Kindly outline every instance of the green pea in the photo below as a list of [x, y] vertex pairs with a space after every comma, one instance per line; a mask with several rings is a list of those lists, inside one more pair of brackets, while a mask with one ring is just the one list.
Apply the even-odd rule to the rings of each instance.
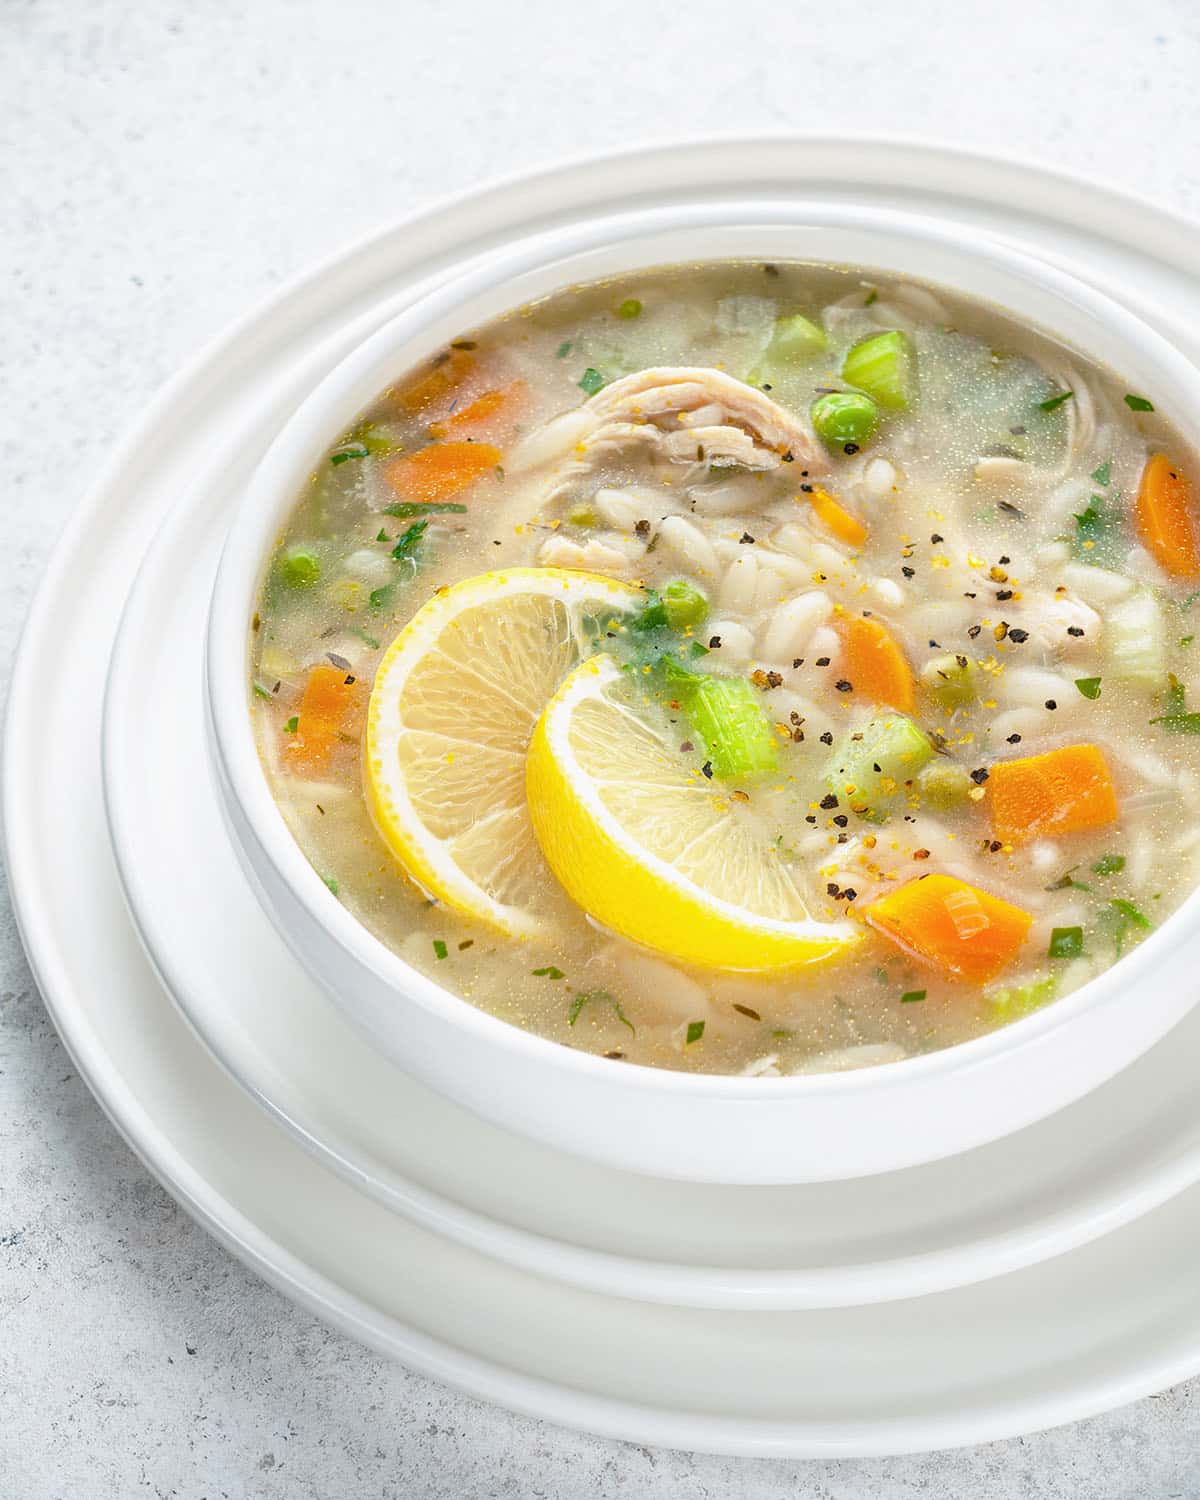
[[310, 550], [298, 547], [289, 549], [280, 560], [279, 573], [282, 580], [287, 586], [294, 588], [306, 588], [312, 585], [319, 579], [321, 572], [320, 558]]
[[870, 397], [858, 392], [831, 392], [818, 397], [812, 404], [810, 415], [815, 430], [820, 438], [830, 447], [840, 447], [850, 444], [861, 446], [870, 439], [879, 424], [879, 412], [875, 403]]

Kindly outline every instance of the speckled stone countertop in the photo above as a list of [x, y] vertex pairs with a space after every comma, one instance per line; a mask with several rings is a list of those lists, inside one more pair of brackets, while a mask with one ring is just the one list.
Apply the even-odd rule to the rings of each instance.
[[[1076, 169], [1200, 215], [1200, 10], [1192, 0], [1092, 0], [1088, 3], [857, 0], [854, 6], [756, 0], [567, 7], [553, 0], [447, 7], [420, 0], [267, 0], [137, 5], [121, 0], [0, 0], [0, 431], [4, 586], [0, 593], [0, 660], [9, 660], [49, 547], [108, 449], [163, 380], [210, 334], [296, 270], [377, 223], [453, 189], [564, 154], [674, 135], [790, 128], [917, 132]], [[200, 1231], [132, 1158], [72, 1070], [41, 1007], [6, 906], [0, 904], [0, 1500], [167, 1496], [183, 1500], [641, 1496], [881, 1500], [922, 1495], [1156, 1500], [1200, 1495], [1200, 1382], [1072, 1428], [969, 1451], [892, 1460], [807, 1463], [718, 1459], [594, 1440], [484, 1406], [376, 1358], [283, 1301]]]

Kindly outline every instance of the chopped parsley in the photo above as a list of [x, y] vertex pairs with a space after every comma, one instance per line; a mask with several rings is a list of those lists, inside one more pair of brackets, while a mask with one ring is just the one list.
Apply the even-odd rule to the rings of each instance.
[[608, 990], [596, 990], [579, 992], [572, 997], [568, 1012], [568, 1024], [574, 1027], [585, 1005], [596, 1004], [609, 1006], [615, 1012], [617, 1019], [636, 1036], [636, 1029], [623, 1011], [620, 1003]]
[[413, 522], [401, 535], [392, 551], [391, 555], [394, 560], [403, 560], [413, 558], [429, 523], [427, 519]]
[[[383, 514], [396, 518], [409, 519], [423, 515], [450, 513], [460, 514], [466, 513], [468, 508], [465, 504], [454, 502], [396, 502], [384, 507]], [[381, 533], [379, 540], [384, 539]]]
[[1108, 903], [1110, 910], [1108, 914], [1116, 955], [1120, 956], [1132, 932], [1136, 929], [1149, 930], [1152, 925], [1148, 918], [1130, 901], [1122, 899], [1113, 899]]
[[1116, 854], [1105, 854], [1091, 866], [1092, 870], [1096, 875], [1106, 876], [1120, 872], [1124, 867], [1126, 862], [1124, 856]]
[[1125, 403], [1130, 410], [1137, 412], [1152, 412], [1156, 409], [1149, 400], [1139, 395], [1126, 393], [1124, 397]]
[[1082, 696], [1093, 701], [1100, 697], [1102, 679], [1098, 677], [1074, 679], [1074, 684]]
[[900, 998], [900, 1003], [904, 1004], [920, 1002], [925, 1000], [927, 995], [927, 991], [923, 989], [905, 992]]
[[1044, 413], [1053, 412], [1065, 404], [1068, 400], [1073, 398], [1074, 393], [1071, 389], [1056, 394], [1039, 403], [1037, 408]]
[[284, 728], [286, 733], [295, 734], [298, 730], [299, 720], [298, 716], [293, 716], [286, 721]]
[[1051, 933], [1048, 949], [1048, 956], [1052, 958], [1074, 958], [1083, 954], [1083, 929], [1079, 926], [1054, 928]]
[[865, 307], [872, 306], [878, 299], [879, 294], [877, 288], [872, 288], [868, 294], [864, 302]]
[[253, 684], [253, 691], [256, 696], [269, 700], [273, 697], [271, 691], [256, 681]]
[[379, 649], [380, 645], [380, 641], [376, 638], [360, 627], [354, 627], [351, 633], [363, 641], [370, 649], [375, 650]]
[[690, 1046], [698, 1041], [703, 1037], [705, 1029], [705, 1022], [701, 1020], [689, 1022], [687, 1026], [686, 1037], [686, 1045]]
[[1092, 473], [1091, 477], [1096, 484], [1103, 486], [1108, 486], [1111, 479], [1111, 459], [1107, 460]]
[[546, 977], [555, 981], [563, 979], [565, 976], [563, 972], [555, 966], [551, 965], [532, 970], [531, 973], [536, 977]]
[[588, 367], [578, 382], [578, 386], [590, 397], [594, 395], [603, 388], [606, 382], [603, 376], [594, 368]]
[[332, 875], [324, 875], [322, 878], [324, 883], [332, 894], [337, 897], [340, 891], [340, 884], [337, 878]]
[[446, 942], [440, 939], [434, 939], [432, 945], [434, 950], [435, 956], [438, 960], [444, 960], [448, 955], [448, 948]]
[[1076, 553], [1086, 560], [1093, 560], [1090, 554], [1094, 554], [1098, 545], [1105, 540], [1111, 522], [1102, 509], [1102, 498], [1093, 494], [1086, 509], [1074, 516], [1076, 524], [1075, 547]]
[[568, 340], [561, 343], [556, 352], [556, 358], [561, 359], [566, 358], [572, 350], [572, 342]]

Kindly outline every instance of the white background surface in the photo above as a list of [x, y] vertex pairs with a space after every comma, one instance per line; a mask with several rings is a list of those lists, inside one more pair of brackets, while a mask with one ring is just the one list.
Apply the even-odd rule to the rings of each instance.
[[[1200, 8], [1191, 0], [1013, 0], [1005, 6], [974, 0], [688, 0], [672, 3], [378, 3], [123, 4], [118, 0], [0, 0], [0, 661], [8, 661], [48, 549], [106, 452], [160, 384], [204, 340], [281, 280], [364, 230], [458, 188], [571, 153], [675, 135], [785, 128], [919, 133], [1068, 167], [1200, 215]], [[625, 1496], [877, 1500], [924, 1495], [1158, 1500], [1200, 1494], [1200, 1383], [1068, 1430], [959, 1454], [855, 1463], [742, 1462], [639, 1449], [577, 1436], [476, 1404], [380, 1361], [281, 1301], [194, 1227], [121, 1145], [67, 1063], [37, 998], [6, 908], [0, 906], [0, 1500], [158, 1496], [194, 1500]]]

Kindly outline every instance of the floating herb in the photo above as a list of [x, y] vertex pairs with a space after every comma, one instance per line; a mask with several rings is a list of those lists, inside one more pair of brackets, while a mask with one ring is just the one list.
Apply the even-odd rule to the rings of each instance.
[[878, 299], [879, 294], [877, 288], [872, 288], [868, 294], [864, 302], [865, 307], [872, 306]]
[[375, 650], [379, 649], [380, 645], [380, 641], [376, 638], [360, 627], [354, 627], [351, 633], [363, 641], [370, 649]]
[[1124, 396], [1125, 404], [1134, 412], [1153, 412], [1155, 408], [1151, 402], [1142, 396], [1128, 393]]
[[1073, 517], [1076, 523], [1075, 548], [1078, 555], [1089, 561], [1093, 559], [1088, 555], [1094, 553], [1098, 545], [1105, 540], [1110, 523], [1102, 508], [1103, 503], [1100, 496], [1093, 495], [1087, 508]]
[[399, 561], [414, 558], [416, 551], [429, 524], [428, 520], [420, 520], [414, 522], [402, 533], [392, 551], [391, 555], [393, 559]]
[[1126, 862], [1125, 857], [1117, 854], [1105, 854], [1092, 865], [1092, 872], [1098, 875], [1106, 876], [1118, 873], [1124, 868]]
[[1102, 679], [1098, 677], [1075, 679], [1074, 684], [1082, 696], [1093, 701], [1100, 697]]
[[338, 466], [348, 461], [368, 457], [370, 451], [366, 443], [362, 442], [347, 443], [330, 454], [331, 465]]
[[1074, 958], [1083, 954], [1083, 930], [1079, 925], [1070, 927], [1054, 928], [1051, 933], [1048, 949], [1048, 956], [1052, 958]]
[[618, 317], [627, 320], [635, 319], [640, 316], [644, 306], [638, 299], [630, 298], [622, 302], [616, 310]]
[[438, 939], [434, 939], [432, 945], [434, 950], [435, 956], [438, 960], [444, 960], [448, 955], [448, 947], [444, 940]]
[[299, 720], [298, 716], [293, 716], [286, 721], [284, 728], [286, 733], [295, 734], [298, 730]]
[[1094, 482], [1102, 486], [1108, 486], [1111, 479], [1111, 459], [1107, 460], [1094, 471], [1091, 476]]
[[923, 989], [905, 992], [900, 998], [900, 1003], [904, 1004], [920, 1002], [925, 1000], [927, 995], [927, 991]]
[[340, 894], [340, 884], [337, 878], [331, 874], [322, 876], [323, 881], [331, 893], [336, 897]]
[[1038, 409], [1045, 413], [1054, 412], [1075, 395], [1071, 389], [1057, 394], [1039, 403]]
[[1136, 929], [1148, 930], [1153, 926], [1147, 917], [1130, 901], [1122, 899], [1113, 899], [1108, 903], [1110, 910], [1108, 914], [1116, 955], [1120, 956], [1132, 932]]
[[578, 382], [578, 386], [590, 397], [594, 395], [602, 389], [606, 383], [604, 377], [594, 368], [588, 367]]
[[563, 979], [565, 976], [563, 972], [555, 966], [551, 965], [532, 970], [531, 973], [536, 977], [546, 977], [555, 981]]
[[566, 358], [572, 350], [572, 342], [568, 340], [560, 344], [556, 352], [556, 358], [561, 359]]
[[395, 518], [410, 519], [419, 516], [437, 514], [459, 514], [466, 513], [468, 508], [465, 504], [453, 502], [396, 502], [385, 506], [382, 513]]
[[690, 1046], [702, 1038], [705, 1030], [705, 1022], [702, 1020], [689, 1022], [687, 1026], [686, 1037], [686, 1045]]
[[253, 684], [253, 691], [256, 696], [269, 700], [273, 697], [271, 691], [256, 681]]
[[1074, 871], [1080, 867], [1076, 866], [1069, 869], [1055, 881], [1044, 888], [1050, 892], [1065, 889], [1077, 889], [1090, 892], [1090, 887], [1074, 879]]
[[589, 1004], [607, 1005], [612, 1008], [620, 1022], [636, 1036], [636, 1028], [623, 1012], [620, 1002], [607, 990], [595, 990], [579, 992], [573, 997], [568, 1010], [568, 1024], [574, 1027], [584, 1007]]

